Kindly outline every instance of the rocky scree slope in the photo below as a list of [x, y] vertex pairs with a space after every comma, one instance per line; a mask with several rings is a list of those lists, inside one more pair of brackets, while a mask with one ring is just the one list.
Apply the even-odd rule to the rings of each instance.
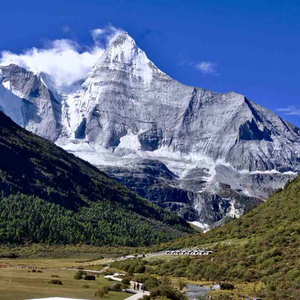
[[[22, 76], [7, 70], [21, 68], [14, 66], [0, 67], [2, 74], [2, 87], [6, 94], [0, 100], [2, 110], [22, 126], [40, 135], [55, 141], [58, 145], [93, 164], [149, 200], [177, 212], [190, 221], [197, 221], [205, 228], [220, 224], [225, 217], [239, 217], [251, 208], [264, 200], [275, 190], [282, 187], [299, 173], [300, 166], [300, 129], [282, 119], [275, 114], [241, 95], [233, 92], [223, 94], [184, 85], [166, 75], [156, 67], [128, 34], [121, 34], [110, 46], [100, 58], [86, 78], [81, 82], [77, 82], [62, 93], [57, 91], [48, 75], [42, 73], [36, 74], [21, 69], [17, 72], [36, 79], [14, 79]], [[23, 113], [21, 120], [13, 116], [16, 105], [9, 105], [14, 101], [22, 103], [28, 101], [35, 106], [35, 119]], [[54, 129], [43, 125], [48, 123], [55, 124]], [[27, 84], [16, 84], [20, 81], [26, 80]], [[15, 98], [23, 96], [19, 102]]]

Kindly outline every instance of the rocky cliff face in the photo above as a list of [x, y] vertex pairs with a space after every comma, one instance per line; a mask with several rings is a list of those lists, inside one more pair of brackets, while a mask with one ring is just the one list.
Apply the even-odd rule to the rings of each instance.
[[9, 116], [19, 125], [37, 134], [53, 141], [55, 141], [59, 136], [61, 132], [61, 109], [60, 96], [54, 87], [50, 76], [44, 73], [35, 74], [24, 69], [16, 65], [0, 66], [0, 81], [3, 85], [0, 85], [0, 106], [2, 111]]
[[[69, 151], [89, 161], [119, 180], [142, 196], [180, 213], [188, 220], [201, 222], [212, 226], [221, 222], [224, 217], [240, 216], [252, 206], [267, 198], [272, 191], [282, 187], [300, 171], [300, 129], [284, 121], [272, 112], [249, 100], [245, 96], [231, 92], [224, 94], [216, 93], [203, 89], [183, 85], [160, 71], [147, 57], [128, 34], [123, 34], [114, 41], [102, 56], [82, 83], [76, 83], [67, 95], [58, 94], [50, 83], [45, 83], [45, 74], [36, 75], [16, 67], [2, 67], [2, 88], [14, 100], [0, 94], [2, 110], [13, 118], [15, 106], [10, 110], [6, 108], [8, 102], [19, 102], [13, 97], [19, 97], [33, 105], [34, 109], [26, 108], [26, 113], [22, 112], [23, 119], [21, 125], [36, 133], [53, 140]], [[7, 71], [16, 68], [19, 72]]]

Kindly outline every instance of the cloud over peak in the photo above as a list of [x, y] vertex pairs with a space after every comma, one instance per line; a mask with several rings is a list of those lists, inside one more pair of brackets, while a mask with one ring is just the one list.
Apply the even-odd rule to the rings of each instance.
[[216, 67], [217, 67], [216, 63], [211, 62], [207, 61], [201, 61], [203, 62], [199, 62], [194, 65], [196, 69], [200, 71], [204, 74], [217, 74], [217, 72]]
[[203, 74], [218, 75], [220, 74], [217, 71], [217, 64], [213, 62], [207, 61], [203, 61], [197, 62], [195, 61], [185, 60], [181, 62], [181, 66], [182, 65], [190, 66], [199, 71]]
[[280, 108], [276, 110], [280, 112], [281, 112], [287, 115], [289, 115], [300, 116], [300, 106], [296, 106], [290, 105], [292, 106], [289, 106], [285, 108]]
[[69, 39], [61, 39], [48, 42], [43, 48], [36, 48], [34, 47], [20, 54], [16, 54], [9, 51], [4, 51], [1, 53], [0, 64], [5, 65], [16, 64], [34, 72], [42, 71], [51, 75], [54, 79], [58, 88], [63, 88], [85, 77], [106, 49], [114, 39], [124, 32], [122, 29], [119, 29], [109, 25], [107, 28], [101, 29], [95, 29], [90, 32], [94, 42], [93, 47], [87, 47]]

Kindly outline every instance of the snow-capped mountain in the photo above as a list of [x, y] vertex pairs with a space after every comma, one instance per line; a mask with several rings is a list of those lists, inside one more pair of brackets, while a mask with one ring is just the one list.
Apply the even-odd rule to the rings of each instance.
[[49, 75], [43, 73], [35, 74], [13, 65], [0, 67], [0, 101], [1, 109], [16, 122], [31, 131], [54, 141], [61, 146], [102, 169], [144, 197], [161, 205], [177, 211], [189, 220], [211, 225], [220, 222], [225, 216], [238, 217], [254, 205], [267, 198], [272, 191], [282, 187], [300, 171], [300, 129], [284, 121], [270, 110], [264, 108], [243, 96], [232, 92], [223, 94], [184, 85], [171, 78], [156, 67], [128, 34], [121, 34], [110, 46], [100, 58], [86, 78], [70, 87], [70, 93], [57, 92]]

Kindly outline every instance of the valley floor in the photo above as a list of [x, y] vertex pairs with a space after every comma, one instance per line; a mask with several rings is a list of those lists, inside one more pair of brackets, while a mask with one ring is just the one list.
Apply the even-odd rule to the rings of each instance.
[[[103, 275], [96, 276], [96, 281], [75, 280], [74, 276], [77, 270], [62, 270], [58, 268], [76, 268], [81, 265], [84, 267], [91, 263], [80, 263], [73, 259], [47, 259], [27, 260], [24, 259], [20, 260], [0, 260], [0, 299], [7, 300], [14, 300], [35, 299], [53, 297], [59, 297], [94, 300], [100, 298], [94, 295], [96, 291], [105, 286], [109, 286], [111, 282], [105, 279]], [[108, 295], [106, 295], [101, 299], [108, 300], [122, 300], [128, 298], [130, 295], [124, 292], [114, 292], [110, 291]], [[48, 282], [55, 279], [60, 280], [63, 285], [52, 284]], [[88, 266], [92, 269], [103, 269], [103, 266]], [[33, 267], [42, 272], [31, 272]], [[103, 263], [104, 259], [95, 263]]]

